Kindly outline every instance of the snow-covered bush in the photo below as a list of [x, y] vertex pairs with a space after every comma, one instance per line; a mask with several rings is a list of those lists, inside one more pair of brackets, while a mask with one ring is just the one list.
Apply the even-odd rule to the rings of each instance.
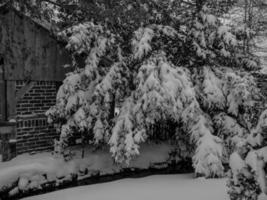
[[267, 167], [267, 142], [266, 127], [267, 123], [266, 119], [267, 115], [267, 111], [265, 110], [260, 117], [257, 125], [245, 139], [238, 141], [240, 145], [237, 145], [237, 151], [231, 155], [230, 164], [231, 170], [228, 183], [229, 190], [229, 194], [231, 199], [250, 199], [254, 200], [258, 199], [259, 194], [263, 193], [267, 194], [267, 179], [266, 175]]
[[[247, 137], [255, 123], [255, 117], [252, 111], [257, 108], [259, 97], [259, 91], [253, 77], [235, 62], [236, 39], [230, 28], [222, 24], [212, 13], [207, 5], [203, 4], [194, 12], [193, 17], [184, 17], [189, 21], [183, 21], [183, 13], [179, 16], [165, 10], [155, 10], [156, 16], [150, 24], [145, 18], [143, 23], [123, 29], [125, 23], [119, 23], [117, 28], [105, 22], [100, 23], [86, 22], [75, 25], [58, 34], [68, 42], [67, 47], [73, 54], [73, 64], [75, 71], [68, 74], [58, 93], [56, 105], [47, 112], [49, 121], [57, 125], [61, 133], [62, 145], [66, 142], [68, 137], [73, 134], [80, 133], [89, 140], [90, 144], [101, 145], [105, 144], [110, 145], [110, 150], [116, 162], [129, 164], [130, 160], [141, 153], [140, 143], [152, 140], [155, 136], [149, 127], [171, 121], [176, 127], [172, 130], [168, 130], [170, 143], [176, 141], [178, 152], [184, 152], [184, 147], [179, 145], [179, 140], [184, 141], [194, 153], [192, 159], [196, 174], [208, 177], [224, 176], [224, 162], [228, 162], [228, 158], [239, 140]], [[80, 67], [77, 63], [77, 57], [85, 57], [85, 65]], [[151, 4], [146, 4], [145, 10], [155, 9]], [[114, 112], [116, 107], [120, 109], [119, 115], [115, 117]], [[170, 20], [166, 25], [166, 18]], [[160, 132], [156, 137], [160, 138]]]

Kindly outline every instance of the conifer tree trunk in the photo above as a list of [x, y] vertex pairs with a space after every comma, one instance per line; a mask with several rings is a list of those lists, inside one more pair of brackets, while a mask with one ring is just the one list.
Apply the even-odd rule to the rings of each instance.
[[115, 94], [113, 93], [111, 93], [110, 96], [109, 111], [109, 122], [113, 121], [111, 120], [114, 119], [115, 115], [115, 107], [116, 103], [115, 98]]

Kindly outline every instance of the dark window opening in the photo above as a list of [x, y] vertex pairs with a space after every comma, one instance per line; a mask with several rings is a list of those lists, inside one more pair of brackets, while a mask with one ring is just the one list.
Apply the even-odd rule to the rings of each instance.
[[0, 121], [5, 121], [7, 117], [7, 108], [6, 101], [7, 103], [6, 97], [7, 99], [7, 94], [6, 81], [4, 75], [4, 59], [1, 55], [0, 57]]
[[2, 57], [0, 57], [0, 65], [4, 65], [4, 58]]

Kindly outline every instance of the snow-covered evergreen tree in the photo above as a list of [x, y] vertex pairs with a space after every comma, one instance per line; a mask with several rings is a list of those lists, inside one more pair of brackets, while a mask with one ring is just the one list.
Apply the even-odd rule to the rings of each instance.
[[[98, 99], [94, 100], [92, 99], [97, 85], [103, 78], [101, 74], [105, 71], [105, 66], [99, 64], [101, 59], [107, 52], [107, 51], [112, 49], [111, 47], [114, 42], [114, 36], [103, 29], [106, 29], [100, 25], [96, 25], [91, 22], [87, 23], [81, 24], [72, 27], [60, 33], [59, 36], [65, 38], [68, 34], [72, 34], [68, 39], [68, 44], [66, 48], [73, 52], [73, 57], [80, 55], [81, 53], [85, 53], [87, 57], [85, 61], [85, 67], [81, 68], [78, 67], [75, 59], [73, 59], [73, 66], [76, 68], [75, 71], [68, 74], [62, 85], [59, 89], [57, 96], [57, 104], [47, 112], [48, 117], [48, 121], [58, 124], [61, 134], [61, 139], [66, 142], [71, 135], [79, 133], [86, 134], [91, 131], [95, 131], [96, 143], [97, 143], [101, 140], [104, 129], [103, 121], [100, 121], [100, 118], [106, 119], [104, 115], [97, 104], [103, 103], [98, 101]], [[95, 123], [95, 127], [91, 125]], [[94, 119], [97, 121], [93, 123]]]
[[[188, 17], [188, 13], [182, 12], [180, 16], [177, 11], [183, 4], [175, 7], [163, 6], [161, 2], [153, 1], [153, 5], [145, 2], [142, 6], [144, 12], [154, 11], [150, 20], [145, 19], [129, 25], [128, 29], [123, 29], [126, 23], [121, 17], [117, 28], [105, 21], [87, 22], [77, 24], [61, 32], [59, 36], [67, 41], [67, 47], [73, 54], [73, 66], [77, 69], [66, 77], [58, 93], [57, 104], [47, 112], [49, 121], [57, 125], [61, 133], [61, 144], [65, 143], [70, 135], [81, 133], [90, 140], [90, 144], [101, 145], [105, 144], [110, 145], [110, 151], [116, 162], [129, 164], [130, 160], [142, 152], [140, 148], [140, 143], [148, 141], [155, 137], [150, 127], [160, 123], [173, 122], [180, 131], [174, 130], [169, 136], [169, 140], [173, 141], [184, 138], [195, 152], [192, 158], [196, 174], [208, 177], [223, 176], [224, 172], [223, 164], [228, 161], [229, 154], [233, 151], [239, 140], [247, 137], [254, 127], [255, 117], [251, 111], [256, 108], [259, 98], [259, 91], [252, 76], [246, 72], [244, 67], [239, 65], [236, 58], [237, 40], [230, 27], [223, 25], [211, 11], [207, 1], [193, 1], [197, 5], [195, 9], [189, 9], [193, 17]], [[85, 66], [80, 67], [76, 61], [77, 57], [85, 57]], [[113, 115], [115, 107], [119, 107], [120, 111], [118, 116]], [[173, 5], [172, 1], [165, 0], [166, 5]], [[129, 3], [127, 10], [134, 9]]]
[[266, 129], [266, 109], [260, 117], [257, 125], [246, 138], [242, 140], [237, 140], [240, 142], [236, 147], [236, 152], [233, 153], [230, 158], [230, 163], [231, 171], [229, 175], [229, 179], [228, 184], [229, 189], [228, 193], [229, 193], [231, 199], [251, 199], [256, 200], [261, 193], [267, 194], [267, 179], [266, 175], [267, 157]]

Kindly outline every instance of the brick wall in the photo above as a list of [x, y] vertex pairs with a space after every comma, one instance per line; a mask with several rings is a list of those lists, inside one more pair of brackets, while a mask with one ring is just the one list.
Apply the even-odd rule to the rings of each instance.
[[[54, 127], [48, 124], [46, 116], [44, 115], [47, 110], [56, 103], [56, 99], [57, 87], [58, 83], [50, 81], [34, 81], [31, 86], [20, 99], [17, 103], [16, 107], [17, 121], [17, 150], [18, 154], [27, 152], [42, 151], [52, 149], [53, 143], [54, 138], [59, 137], [55, 130]], [[16, 81], [16, 92], [18, 92], [26, 85], [26, 81]]]

